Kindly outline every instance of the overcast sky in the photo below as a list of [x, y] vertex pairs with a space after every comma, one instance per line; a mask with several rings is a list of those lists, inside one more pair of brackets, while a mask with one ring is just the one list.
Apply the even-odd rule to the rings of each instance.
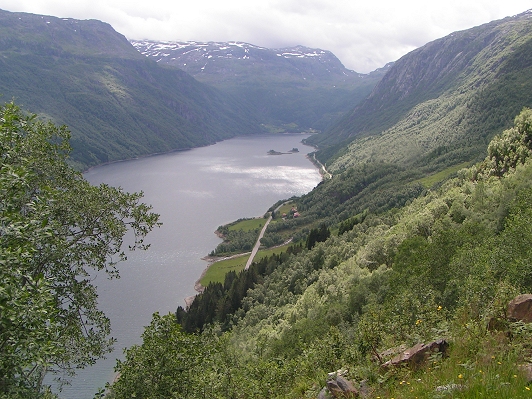
[[517, 14], [532, 8], [531, 0], [449, 0], [443, 1], [419, 0], [371, 1], [349, 0], [112, 0], [0, 0], [0, 9], [80, 19], [98, 19], [110, 24], [129, 39], [146, 39], [180, 41], [242, 41], [261, 46], [275, 48], [300, 45], [332, 51], [348, 68], [364, 74], [399, 58], [414, 49], [454, 31], [466, 29], [494, 20]]

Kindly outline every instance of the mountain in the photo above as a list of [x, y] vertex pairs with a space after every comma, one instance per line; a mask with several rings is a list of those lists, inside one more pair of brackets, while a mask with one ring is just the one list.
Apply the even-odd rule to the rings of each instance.
[[144, 57], [120, 34], [109, 25], [99, 21], [66, 19], [23, 13], [13, 13], [0, 10], [0, 92], [5, 102], [13, 99], [25, 109], [57, 124], [66, 124], [72, 132], [72, 163], [81, 169], [101, 163], [208, 144], [240, 134], [256, 133], [261, 131], [258, 121], [250, 108], [241, 101], [214, 88], [201, 83], [179, 69], [166, 67]]
[[323, 162], [328, 162], [334, 170], [346, 169], [357, 163], [369, 161], [402, 162], [420, 162], [418, 157], [426, 157], [434, 166], [476, 160], [484, 155], [486, 146], [495, 133], [511, 125], [515, 116], [523, 107], [532, 105], [532, 12], [528, 12], [452, 34], [432, 42], [404, 56], [394, 64], [366, 99], [357, 105], [325, 133], [311, 137], [308, 141], [322, 149], [318, 156]]
[[360, 74], [346, 68], [335, 55], [328, 51], [300, 46], [278, 49], [271, 49], [240, 42], [163, 42], [144, 40], [132, 40], [131, 43], [143, 54], [161, 64], [171, 65], [182, 69], [200, 81], [209, 84], [245, 100], [249, 104], [253, 106], [260, 116], [264, 124], [276, 129], [324, 129], [356, 103], [366, 97], [384, 74], [388, 67], [376, 71], [370, 74]]

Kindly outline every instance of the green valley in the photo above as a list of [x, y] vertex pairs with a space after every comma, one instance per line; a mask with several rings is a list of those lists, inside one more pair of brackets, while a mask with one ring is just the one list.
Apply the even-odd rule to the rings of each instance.
[[[136, 195], [106, 186], [92, 187], [67, 164], [69, 134], [65, 128], [39, 121], [47, 117], [57, 123], [72, 123], [72, 161], [80, 167], [117, 159], [203, 144], [235, 135], [262, 131], [260, 125], [282, 130], [285, 125], [325, 130], [306, 139], [331, 174], [306, 195], [277, 201], [263, 216], [274, 216], [261, 243], [265, 250], [246, 271], [241, 258], [221, 265], [194, 300], [166, 315], [155, 313], [137, 345], [130, 346], [116, 365], [117, 378], [96, 395], [101, 398], [321, 398], [531, 398], [532, 392], [532, 41], [532, 11], [446, 36], [415, 50], [381, 71], [383, 76], [346, 94], [328, 90], [320, 100], [336, 97], [336, 103], [312, 119], [308, 114], [283, 116], [273, 105], [257, 115], [257, 104], [273, 102], [258, 84], [256, 93], [247, 91], [257, 80], [232, 59], [201, 83], [173, 66], [162, 66], [136, 52], [129, 43], [104, 23], [50, 20], [50, 34], [37, 21], [38, 33], [25, 35], [20, 24], [37, 16], [20, 15], [22, 22], [1, 11], [0, 15], [16, 27], [0, 40], [1, 89], [39, 113], [36, 119], [24, 114], [13, 103], [2, 106], [0, 188], [3, 200], [0, 209], [0, 398], [54, 398], [41, 379], [45, 372], [92, 364], [110, 350], [109, 321], [96, 307], [97, 297], [90, 271], [95, 268], [116, 275], [116, 262], [126, 255], [119, 249], [129, 225], [137, 234], [132, 245], [145, 249], [143, 237], [158, 224], [158, 216]], [[217, 229], [225, 240], [210, 255], [227, 256], [251, 250], [266, 219], [242, 219]], [[303, 106], [319, 90], [319, 78], [301, 90], [286, 90], [278, 104], [291, 113]], [[99, 34], [112, 38], [113, 56], [96, 51]], [[208, 87], [227, 67], [236, 69], [239, 76]], [[38, 81], [52, 82], [47, 94], [29, 95]], [[267, 79], [268, 86], [289, 82], [286, 74]]]
[[132, 45], [109, 25], [95, 20], [82, 21], [29, 14], [0, 11], [0, 93], [6, 102], [13, 98], [28, 111], [38, 114], [43, 120], [50, 120], [59, 125], [66, 124], [72, 132], [71, 144], [73, 148], [70, 162], [79, 169], [104, 163], [164, 152], [206, 145], [238, 135], [259, 133], [263, 130], [251, 110], [242, 102], [209, 86], [201, 84], [181, 70], [162, 67], [138, 53]]

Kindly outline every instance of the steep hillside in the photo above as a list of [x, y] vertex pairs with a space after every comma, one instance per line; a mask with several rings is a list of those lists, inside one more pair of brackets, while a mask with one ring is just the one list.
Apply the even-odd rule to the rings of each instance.
[[274, 128], [287, 130], [312, 128], [322, 130], [370, 93], [372, 89], [389, 67], [364, 75], [345, 68], [338, 58], [328, 51], [300, 46], [280, 49], [269, 49], [242, 42], [161, 42], [142, 40], [133, 40], [132, 44], [142, 53], [160, 63], [175, 66], [184, 70], [200, 81], [204, 82], [244, 99], [255, 108], [262, 118], [264, 124], [270, 125]]
[[26, 109], [59, 124], [66, 124], [72, 130], [73, 162], [80, 168], [110, 161], [208, 144], [240, 134], [248, 134], [260, 131], [259, 123], [246, 105], [230, 96], [198, 82], [181, 70], [162, 66], [144, 57], [120, 34], [109, 25], [95, 20], [82, 21], [29, 14], [0, 11], [0, 93], [6, 102], [13, 98]]
[[[332, 170], [344, 169], [355, 163], [373, 160], [404, 163], [423, 156], [429, 157], [431, 162], [440, 165], [452, 159], [455, 163], [478, 159], [492, 136], [501, 129], [509, 126], [513, 118], [524, 106], [532, 106], [532, 12], [525, 13], [456, 33], [430, 43], [410, 53], [398, 60], [375, 88], [370, 96], [324, 134], [311, 137], [308, 141], [324, 149], [319, 157], [324, 161], [332, 162]], [[350, 149], [341, 148], [352, 142]]]

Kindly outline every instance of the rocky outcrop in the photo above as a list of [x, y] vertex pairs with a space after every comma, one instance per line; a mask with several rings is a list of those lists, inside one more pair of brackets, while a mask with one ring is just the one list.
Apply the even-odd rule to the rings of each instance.
[[327, 386], [322, 389], [318, 395], [318, 399], [346, 398], [356, 398], [360, 397], [360, 392], [352, 381], [350, 381], [345, 377], [347, 374], [347, 370], [339, 370], [335, 372], [329, 373], [327, 382], [326, 383]]
[[507, 309], [507, 317], [509, 321], [521, 321], [527, 323], [532, 323], [532, 294], [524, 294], [518, 296], [511, 301], [510, 302]]
[[448, 344], [446, 340], [441, 339], [425, 344], [421, 343], [417, 344], [412, 347], [407, 349], [382, 365], [383, 368], [393, 367], [403, 365], [407, 365], [412, 368], [417, 368], [425, 363], [431, 355], [438, 352], [444, 354], [448, 348]]
[[327, 381], [327, 388], [333, 398], [355, 398], [359, 396], [359, 393], [352, 382], [348, 380], [341, 376], [337, 376], [337, 377], [331, 380]]

